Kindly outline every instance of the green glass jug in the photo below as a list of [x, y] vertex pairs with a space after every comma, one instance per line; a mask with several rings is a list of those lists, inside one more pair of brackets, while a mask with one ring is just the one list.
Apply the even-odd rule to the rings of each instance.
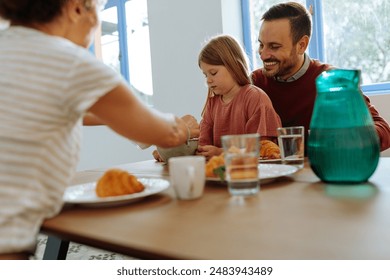
[[316, 98], [310, 125], [310, 131], [307, 148], [310, 165], [315, 174], [324, 182], [337, 183], [358, 183], [367, 181], [376, 169], [379, 159], [380, 146], [378, 137], [373, 120], [363, 96], [359, 88], [360, 78], [360, 70], [333, 69], [325, 72], [318, 76], [316, 80], [317, 97]]

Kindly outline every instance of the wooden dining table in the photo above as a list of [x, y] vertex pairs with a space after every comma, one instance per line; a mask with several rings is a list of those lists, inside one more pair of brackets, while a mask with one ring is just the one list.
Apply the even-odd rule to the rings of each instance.
[[[83, 205], [66, 204], [58, 215], [44, 222], [41, 232], [49, 236], [43, 259], [65, 259], [68, 246], [70, 241], [143, 259], [168, 259], [269, 260], [367, 260], [390, 259], [390, 158], [380, 158], [379, 166], [367, 183], [349, 185], [327, 184], [320, 181], [312, 171], [307, 161], [305, 167], [292, 175], [280, 177], [261, 185], [259, 193], [252, 197], [233, 197], [229, 193], [224, 182], [206, 181], [204, 193], [200, 199], [192, 200], [178, 200], [171, 186], [164, 191], [124, 205], [97, 207], [87, 207]], [[116, 166], [132, 173], [138, 177], [152, 177], [169, 179], [169, 166], [150, 160]], [[97, 181], [107, 169], [78, 172], [71, 185]]]

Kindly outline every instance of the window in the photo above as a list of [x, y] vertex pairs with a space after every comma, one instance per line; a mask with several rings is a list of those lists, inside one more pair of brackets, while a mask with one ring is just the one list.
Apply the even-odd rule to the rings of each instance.
[[[360, 69], [362, 74], [362, 88], [366, 95], [373, 94], [390, 93], [390, 33], [386, 30], [390, 24], [390, 4], [388, 0], [357, 1], [353, 0], [302, 0], [293, 2], [298, 2], [312, 8], [313, 16], [313, 33], [308, 51], [310, 56], [341, 68], [354, 69]], [[257, 38], [262, 14], [271, 6], [275, 4], [285, 2], [280, 0], [265, 0], [261, 1], [247, 0], [242, 0], [247, 9], [243, 11], [244, 21], [251, 22], [246, 26], [250, 26], [251, 31], [243, 34], [250, 34], [251, 38], [246, 40], [246, 44], [250, 41], [252, 45], [245, 47], [251, 56], [254, 69], [262, 64], [257, 52], [258, 48]]]
[[118, 18], [118, 10], [117, 6], [113, 6], [106, 9], [101, 12], [101, 21], [102, 19], [101, 31], [99, 35], [100, 39], [100, 44], [95, 44], [95, 51], [96, 55], [102, 59], [105, 64], [109, 65], [119, 73], [121, 73], [126, 79], [127, 77], [126, 73], [121, 72], [120, 46], [119, 41]]
[[150, 51], [149, 30], [147, 10], [147, 1], [143, 0], [109, 0], [105, 8], [101, 13], [101, 22], [102, 20], [101, 32], [97, 35], [94, 46], [95, 54], [102, 59], [104, 63], [110, 66], [121, 74], [129, 83], [136, 94], [149, 105], [152, 105], [152, 95], [153, 95]]

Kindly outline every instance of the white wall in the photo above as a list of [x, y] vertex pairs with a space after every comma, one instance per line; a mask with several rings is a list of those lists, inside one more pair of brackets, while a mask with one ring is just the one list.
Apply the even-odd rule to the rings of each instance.
[[[241, 13], [240, 0], [148, 0], [149, 26], [151, 49], [153, 84], [154, 95], [153, 99], [154, 107], [164, 112], [172, 112], [177, 115], [192, 114], [200, 121], [200, 115], [206, 96], [207, 91], [204, 79], [198, 67], [197, 60], [198, 54], [204, 42], [212, 36], [223, 33], [234, 35], [238, 39], [242, 39]], [[78, 170], [83, 170], [97, 168], [104, 168], [119, 164], [143, 160], [151, 159], [153, 147], [146, 150], [140, 150], [128, 140], [116, 134], [106, 127], [84, 127], [83, 131], [84, 135], [81, 151], [81, 156]]]
[[200, 119], [200, 114], [206, 98], [207, 91], [204, 78], [199, 69], [197, 59], [203, 44], [208, 38], [217, 34], [229, 33], [242, 38], [240, 12], [240, 0], [212, 0], [164, 0], [162, 5], [162, 0], [148, 0], [148, 5], [150, 30], [154, 100], [155, 107], [163, 111], [172, 112], [178, 115], [191, 114]]

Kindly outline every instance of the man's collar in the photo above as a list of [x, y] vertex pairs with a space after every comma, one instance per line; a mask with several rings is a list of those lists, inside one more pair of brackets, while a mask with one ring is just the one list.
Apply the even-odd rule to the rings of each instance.
[[286, 80], [284, 80], [279, 77], [275, 77], [275, 81], [276, 80], [280, 82], [292, 82], [297, 80], [305, 74], [308, 69], [310, 64], [310, 59], [309, 57], [305, 52], [304, 57], [304, 62], [302, 66], [299, 70], [299, 71], [294, 74], [294, 75], [290, 77]]

